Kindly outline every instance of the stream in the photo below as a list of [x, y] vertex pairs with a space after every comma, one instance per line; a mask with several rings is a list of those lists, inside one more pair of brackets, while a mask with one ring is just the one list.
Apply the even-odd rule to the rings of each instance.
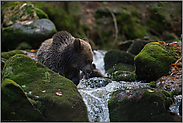
[[[102, 84], [105, 80], [103, 82], [103, 78], [95, 77], [94, 78], [90, 78], [89, 80], [82, 79], [78, 85], [77, 87], [87, 107], [89, 120], [91, 122], [110, 122], [108, 105], [108, 101], [111, 97], [111, 94], [118, 89], [131, 89], [138, 88], [149, 87], [149, 83], [133, 82], [128, 82], [122, 81], [118, 82], [116, 81], [112, 81], [106, 85], [104, 86], [99, 87], [95, 85], [92, 85], [92, 87], [87, 85], [88, 81], [96, 81], [96, 84]], [[106, 76], [108, 75], [105, 73], [104, 64], [104, 56], [106, 52], [107, 51], [97, 50], [98, 51], [95, 50], [93, 54], [93, 62], [96, 66], [97, 69], [101, 70], [104, 74]], [[179, 95], [174, 97], [175, 101], [170, 107], [170, 111], [179, 114], [179, 110], [178, 110], [180, 103], [181, 98], [182, 100], [182, 95]]]

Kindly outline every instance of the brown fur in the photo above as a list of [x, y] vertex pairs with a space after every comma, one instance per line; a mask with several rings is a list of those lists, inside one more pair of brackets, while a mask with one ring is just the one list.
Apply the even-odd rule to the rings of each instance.
[[37, 55], [38, 60], [52, 70], [72, 80], [76, 85], [79, 83], [80, 75], [80, 70], [87, 72], [93, 71], [92, 70], [91, 65], [93, 60], [93, 56], [91, 47], [89, 43], [85, 41], [87, 39], [82, 40], [82, 39], [75, 38], [69, 33], [65, 31], [62, 31], [57, 33], [53, 36], [54, 37], [43, 42], [38, 50]]
[[85, 72], [82, 72], [81, 75], [81, 79], [85, 78], [86, 79], [87, 79], [95, 77], [105, 77], [105, 76], [101, 70], [97, 69], [95, 64], [93, 62], [92, 67], [92, 72], [89, 74]]

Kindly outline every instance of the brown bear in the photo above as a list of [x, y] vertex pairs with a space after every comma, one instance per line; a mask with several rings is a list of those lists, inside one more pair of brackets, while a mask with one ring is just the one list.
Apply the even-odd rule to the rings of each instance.
[[92, 67], [92, 71], [89, 73], [82, 72], [81, 75], [81, 79], [85, 78], [86, 79], [92, 78], [95, 77], [105, 77], [104, 73], [100, 70], [96, 68], [96, 66], [93, 62]]
[[52, 38], [47, 40], [43, 42], [38, 50], [37, 55], [37, 59], [42, 63], [52, 70], [69, 79], [73, 81], [75, 85], [78, 85], [79, 84], [80, 76], [80, 70], [84, 72], [88, 73], [92, 71], [92, 67], [91, 67], [93, 60], [93, 56], [92, 49], [87, 39], [85, 38], [83, 39], [75, 38], [69, 33], [65, 31], [61, 31], [54, 34]]

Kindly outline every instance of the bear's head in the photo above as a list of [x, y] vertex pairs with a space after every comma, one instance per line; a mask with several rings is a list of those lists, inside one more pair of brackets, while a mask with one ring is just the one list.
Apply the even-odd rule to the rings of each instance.
[[87, 39], [86, 38], [82, 39], [75, 38], [73, 45], [74, 49], [76, 52], [75, 63], [73, 63], [73, 67], [86, 72], [89, 73], [92, 71], [93, 54], [92, 49]]

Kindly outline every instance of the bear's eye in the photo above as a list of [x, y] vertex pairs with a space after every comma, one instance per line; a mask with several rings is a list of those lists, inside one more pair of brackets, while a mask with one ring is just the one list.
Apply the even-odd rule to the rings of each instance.
[[87, 60], [87, 63], [90, 63], [90, 60]]

